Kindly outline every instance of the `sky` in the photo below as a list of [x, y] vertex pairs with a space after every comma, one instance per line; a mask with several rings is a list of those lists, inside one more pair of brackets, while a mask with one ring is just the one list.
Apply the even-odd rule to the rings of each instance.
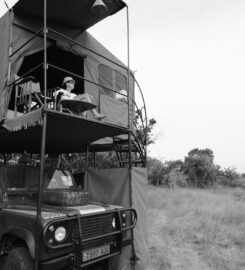
[[[135, 75], [143, 91], [148, 113], [148, 118], [155, 118], [157, 122], [154, 133], [157, 142], [148, 148], [150, 156], [155, 157], [163, 161], [170, 160], [182, 159], [194, 148], [209, 148], [214, 151], [215, 163], [225, 168], [234, 166], [239, 172], [245, 172], [245, 128], [244, 124], [245, 78], [245, 0], [155, 0], [151, 2], [144, 0], [126, 1], [129, 7], [130, 35], [130, 69], [135, 71]], [[97, 39], [125, 63], [127, 63], [126, 36], [126, 9], [121, 12], [104, 20], [89, 30]], [[6, 10], [2, 0], [0, 4], [0, 14]], [[12, 5], [15, 1], [6, 0], [7, 4]]]

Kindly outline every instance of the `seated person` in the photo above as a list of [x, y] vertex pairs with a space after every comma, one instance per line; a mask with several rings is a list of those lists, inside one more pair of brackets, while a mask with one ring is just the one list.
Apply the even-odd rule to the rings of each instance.
[[[78, 95], [77, 95], [71, 92], [74, 88], [75, 84], [75, 80], [71, 77], [66, 77], [63, 79], [62, 88], [54, 92], [54, 97], [56, 98], [60, 93], [61, 95], [61, 99], [59, 100], [64, 100], [71, 99], [83, 101], [90, 103], [92, 103], [92, 101], [93, 97], [90, 95], [86, 93]], [[104, 118], [105, 116], [105, 115], [100, 113], [95, 109], [91, 109], [92, 113], [95, 119], [100, 120]]]
[[121, 101], [127, 103], [127, 91], [123, 89], [119, 91], [118, 90], [118, 94], [117, 92], [115, 96], [116, 99]]

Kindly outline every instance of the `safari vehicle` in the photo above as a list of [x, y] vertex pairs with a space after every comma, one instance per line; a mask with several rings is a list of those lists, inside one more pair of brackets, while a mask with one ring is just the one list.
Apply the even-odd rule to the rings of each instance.
[[[82, 191], [77, 187], [73, 177], [69, 170], [57, 170], [46, 172], [44, 176], [45, 187], [43, 197], [43, 202], [40, 227], [36, 229], [36, 220], [39, 168], [37, 167], [22, 165], [9, 165], [1, 167], [0, 171], [1, 177], [1, 199], [2, 197], [0, 216], [1, 240], [1, 249], [2, 259], [4, 262], [3, 269], [21, 269], [25, 270], [34, 269], [34, 264], [32, 258], [35, 257], [35, 238], [36, 230], [39, 230], [39, 253], [40, 269], [56, 269], [67, 268], [71, 266], [76, 267], [79, 269], [97, 261], [102, 258], [107, 259], [107, 265], [108, 269], [117, 269], [118, 255], [124, 242], [123, 237], [123, 232], [134, 227], [136, 220], [136, 212], [132, 209], [126, 209], [120, 206], [105, 205], [89, 202], [88, 193]], [[130, 213], [135, 217], [132, 224], [130, 220]]]
[[[111, 270], [144, 269], [147, 249], [147, 227], [145, 185], [147, 184], [145, 134], [147, 120], [143, 94], [128, 65], [122, 63], [92, 36], [86, 29], [125, 8], [128, 20], [128, 7], [122, 0], [75, 0], [71, 1], [65, 0], [20, 0], [0, 20], [1, 41], [0, 62], [0, 255], [1, 269], [7, 270], [90, 269], [106, 269]], [[55, 94], [63, 79], [68, 76], [76, 79], [76, 86], [74, 90], [77, 95], [87, 94], [93, 97], [93, 103], [84, 101], [58, 101]], [[106, 116], [101, 120], [94, 119], [91, 113], [92, 107]], [[143, 106], [139, 107], [136, 102], [135, 87], [137, 85]]]

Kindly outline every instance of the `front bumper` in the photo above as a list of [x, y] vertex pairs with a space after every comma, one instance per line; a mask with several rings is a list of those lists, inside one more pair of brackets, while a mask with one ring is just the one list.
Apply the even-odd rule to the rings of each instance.
[[[131, 244], [131, 239], [128, 239], [126, 232], [134, 228], [137, 220], [137, 214], [135, 210], [131, 208], [123, 210], [124, 212], [134, 216], [132, 223], [128, 224], [124, 223], [120, 210], [114, 211], [110, 211], [106, 213], [99, 213], [91, 215], [73, 217], [73, 231], [71, 235], [73, 236], [70, 243], [71, 247], [69, 254], [68, 254], [40, 262], [40, 270], [54, 270], [62, 268], [67, 268], [68, 270], [71, 265], [73, 269], [81, 269], [87, 266], [120, 254], [123, 246]], [[102, 248], [108, 246], [109, 252], [103, 255], [98, 255], [88, 259], [82, 257], [91, 250], [95, 252], [99, 253], [98, 249]], [[47, 245], [47, 247], [55, 253], [55, 250], [61, 250], [62, 246], [53, 246]], [[67, 247], [68, 243], [63, 245], [63, 248]], [[127, 240], [125, 241], [126, 236]]]
[[47, 261], [43, 262], [42, 261], [39, 265], [39, 269], [42, 270], [54, 270], [63, 268], [67, 268], [73, 264], [74, 260], [74, 256], [73, 254], [70, 254], [57, 258]]
[[[42, 262], [39, 265], [39, 269], [42, 270], [55, 270], [63, 268], [68, 269], [70, 268], [68, 267], [74, 266], [75, 258], [75, 254], [72, 253], [61, 257]], [[100, 261], [108, 259], [119, 254], [120, 254], [120, 252], [116, 252], [118, 253], [109, 254], [105, 256], [89, 261], [80, 265], [81, 266], [77, 265], [76, 269], [81, 269], [91, 264], [94, 264]], [[131, 245], [131, 239], [128, 239], [122, 242], [122, 247], [124, 247], [128, 245]]]

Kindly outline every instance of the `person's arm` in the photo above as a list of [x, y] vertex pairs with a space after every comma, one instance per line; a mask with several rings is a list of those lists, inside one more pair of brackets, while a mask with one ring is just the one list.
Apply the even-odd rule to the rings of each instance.
[[60, 89], [56, 91], [53, 93], [53, 95], [55, 98], [60, 94], [67, 95], [67, 92], [69, 95], [69, 92], [63, 89]]

